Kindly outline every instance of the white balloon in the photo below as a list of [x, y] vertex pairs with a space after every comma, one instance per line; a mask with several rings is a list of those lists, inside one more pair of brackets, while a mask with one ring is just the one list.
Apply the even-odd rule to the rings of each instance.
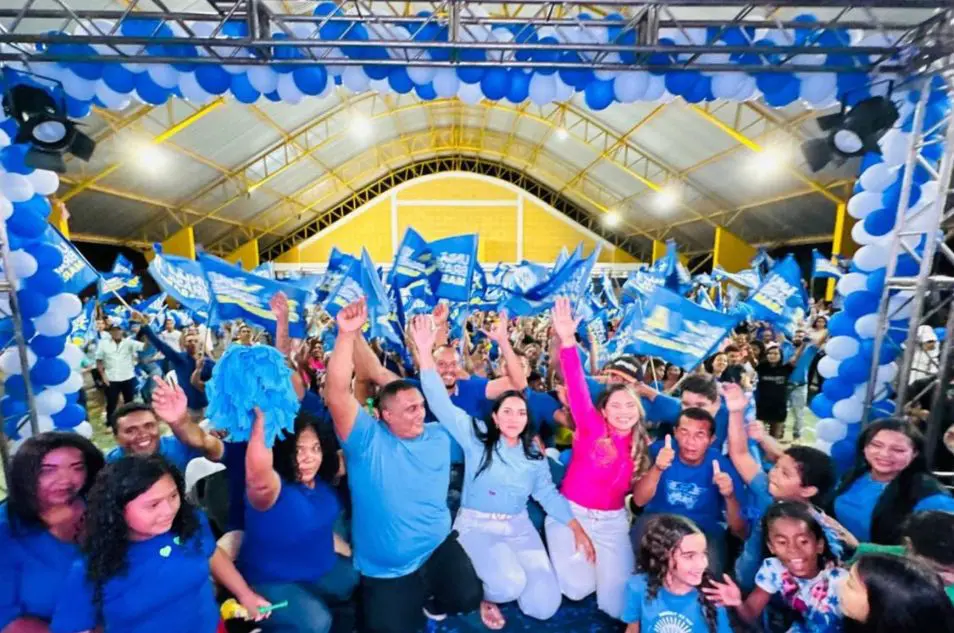
[[[853, 396], [857, 399], [864, 401], [866, 397], [868, 383], [866, 382], [856, 386]], [[888, 395], [888, 391], [886, 385], [876, 386], [873, 398], [873, 401], [877, 401], [883, 399]]]
[[745, 73], [739, 72], [724, 72], [713, 75], [712, 82], [712, 91], [714, 96], [719, 99], [731, 99], [738, 93], [745, 83]]
[[112, 110], [124, 110], [131, 102], [131, 95], [119, 93], [113, 90], [101, 80], [96, 83], [96, 97], [107, 107]]
[[66, 396], [62, 393], [52, 390], [46, 389], [36, 395], [35, 399], [36, 409], [38, 414], [43, 415], [50, 416], [60, 412], [64, 409], [67, 403]]
[[277, 90], [278, 94], [282, 101], [292, 105], [297, 105], [303, 100], [305, 96], [297, 86], [291, 73], [284, 73], [279, 75], [278, 79]]
[[421, 86], [431, 83], [436, 75], [437, 69], [432, 67], [412, 66], [407, 68], [408, 76], [414, 84]]
[[150, 64], [147, 68], [147, 72], [150, 78], [159, 86], [168, 89], [175, 88], [179, 82], [179, 71], [172, 66], [167, 64]]
[[877, 193], [863, 191], [852, 196], [848, 201], [846, 210], [850, 216], [858, 220], [862, 220], [874, 211], [882, 208], [882, 196]]
[[64, 315], [57, 314], [57, 313], [48, 309], [46, 313], [39, 317], [34, 319], [34, 323], [37, 333], [47, 336], [63, 336], [70, 330], [70, 319]]
[[85, 356], [81, 348], [74, 344], [68, 343], [58, 357], [63, 360], [74, 370], [79, 368]]
[[852, 357], [856, 355], [860, 348], [860, 344], [857, 339], [847, 336], [837, 336], [830, 339], [825, 346], [825, 351], [827, 355], [838, 360], [844, 360]]
[[471, 84], [461, 82], [458, 91], [458, 98], [463, 102], [470, 105], [476, 105], [480, 103], [484, 96], [479, 83]]
[[204, 104], [212, 99], [212, 95], [204, 90], [199, 84], [194, 73], [185, 73], [180, 73], [179, 82], [179, 88], [184, 98], [193, 103], [197, 104]]
[[0, 175], [0, 191], [12, 202], [23, 202], [28, 200], [33, 197], [34, 193], [33, 187], [28, 179], [23, 175], [14, 173], [2, 172]]
[[551, 103], [554, 99], [556, 95], [556, 89], [554, 79], [552, 75], [548, 76], [537, 73], [531, 77], [529, 88], [529, 97], [531, 101], [537, 105], [545, 105]]
[[458, 92], [460, 82], [454, 69], [450, 68], [441, 68], [436, 71], [433, 81], [433, 87], [438, 97], [447, 99], [456, 96]]
[[892, 361], [893, 362], [878, 367], [876, 380], [880, 383], [889, 383], [894, 380], [898, 372], [898, 367], [897, 363]]
[[871, 235], [865, 228], [863, 222], [859, 221], [852, 226], [851, 233], [852, 241], [862, 246], [878, 242], [884, 238], [885, 236], [880, 237]]
[[93, 434], [93, 426], [87, 421], [85, 421], [73, 428], [73, 431], [87, 439], [91, 438]]
[[56, 172], [42, 169], [36, 169], [26, 176], [33, 188], [34, 192], [41, 195], [48, 196], [55, 194], [59, 187], [59, 178]]
[[854, 256], [853, 261], [858, 268], [865, 272], [870, 272], [885, 267], [889, 256], [889, 252], [887, 248], [877, 244], [869, 244], [858, 250]]
[[6, 147], [10, 145], [12, 141], [9, 136], [4, 130], [0, 130], [0, 148]]
[[65, 316], [67, 318], [74, 318], [82, 311], [82, 303], [77, 296], [69, 293], [60, 293], [49, 298], [50, 307], [59, 315]]
[[834, 417], [843, 422], [848, 423], [854, 423], [860, 421], [863, 415], [864, 409], [863, 402], [859, 401], [853, 397], [840, 400], [833, 405], [833, 413]]
[[878, 163], [867, 168], [860, 176], [860, 183], [864, 190], [869, 192], [878, 193], [882, 192], [896, 181], [898, 174], [898, 168], [884, 163]]
[[[822, 107], [827, 105], [837, 97], [837, 75], [834, 73], [807, 73], [801, 77], [800, 92], [799, 94], [800, 98], [815, 107]], [[801, 55], [797, 59], [806, 58], [811, 58], [817, 56]], [[824, 61], [825, 56], [818, 56]], [[797, 63], [794, 59], [792, 63]]]
[[650, 74], [649, 81], [643, 99], [645, 101], [656, 101], [662, 98], [666, 94], [665, 81], [664, 77], [661, 75], [654, 75]]
[[354, 93], [362, 93], [368, 89], [370, 80], [364, 71], [361, 66], [348, 66], [344, 71], [342, 75], [342, 84]]
[[268, 94], [276, 90], [278, 82], [278, 74], [268, 66], [260, 65], [255, 65], [248, 68], [248, 79], [253, 88], [263, 94]]
[[935, 200], [939, 191], [939, 184], [937, 180], [932, 180], [921, 185], [920, 193], [921, 193], [918, 205], [927, 204]]
[[0, 188], [0, 219], [6, 221], [12, 215], [13, 211], [13, 206], [9, 199], [4, 196]]
[[373, 79], [369, 81], [369, 88], [373, 91], [379, 94], [388, 94], [391, 90], [389, 82], [387, 78], [383, 78], [385, 79], [373, 80]]
[[893, 128], [886, 133], [879, 141], [879, 145], [882, 151], [883, 159], [885, 163], [894, 166], [898, 166], [904, 163], [911, 144], [911, 139], [910, 134], [903, 132], [899, 129]]
[[826, 356], [819, 361], [817, 368], [820, 375], [825, 378], [831, 378], [836, 377], [841, 363], [839, 360]]
[[878, 314], [870, 314], [858, 318], [855, 324], [855, 332], [862, 338], [867, 339], [874, 338], [878, 325]]
[[83, 388], [84, 384], [82, 374], [74, 370], [67, 379], [57, 385], [48, 385], [45, 389], [57, 391], [64, 394], [69, 394], [74, 393]]
[[[52, 418], [48, 415], [37, 415], [37, 424], [39, 433], [44, 433], [49, 432], [54, 430], [55, 426]], [[30, 426], [28, 422], [27, 427]]]
[[816, 440], [813, 446], [816, 449], [826, 454], [830, 455], [832, 448], [833, 444], [822, 440], [816, 439]]
[[76, 75], [71, 71], [65, 71], [61, 78], [63, 87], [67, 94], [75, 99], [83, 101], [90, 101], [95, 97], [96, 81], [84, 79]]
[[840, 295], [845, 296], [857, 291], [866, 289], [866, 285], [867, 275], [856, 272], [843, 275], [836, 285], [836, 289]]
[[909, 291], [903, 291], [889, 298], [888, 305], [888, 315], [891, 320], [897, 320], [911, 317], [913, 310], [913, 302], [911, 301], [913, 294]]
[[834, 443], [846, 437], [847, 433], [847, 424], [836, 418], [826, 418], [816, 422], [815, 433], [816, 438], [825, 442]]
[[[0, 356], [0, 371], [7, 375], [17, 375], [22, 373], [20, 359], [18, 349], [14, 347], [5, 350]], [[37, 358], [36, 354], [31, 350], [27, 348], [28, 367], [31, 368], [35, 365]]]
[[22, 250], [10, 251], [9, 259], [10, 265], [12, 270], [18, 279], [25, 279], [30, 277], [36, 273], [38, 269], [38, 264], [35, 258], [28, 253]]
[[648, 72], [644, 71], [626, 71], [619, 74], [614, 81], [614, 95], [617, 101], [621, 103], [632, 103], [643, 98], [649, 85], [650, 77]]
[[553, 75], [556, 92], [555, 97], [555, 101], [566, 101], [573, 97], [575, 90], [572, 86], [564, 83], [558, 73]]

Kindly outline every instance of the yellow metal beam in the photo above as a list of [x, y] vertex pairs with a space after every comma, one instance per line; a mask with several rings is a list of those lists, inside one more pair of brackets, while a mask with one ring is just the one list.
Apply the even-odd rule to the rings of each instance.
[[[219, 108], [225, 102], [221, 97], [197, 110], [183, 120], [154, 137], [150, 142], [157, 145], [162, 143], [203, 118], [211, 112]], [[97, 174], [83, 181], [64, 194], [61, 198], [64, 202], [68, 201], [78, 194], [122, 167], [123, 160], [110, 165]]]

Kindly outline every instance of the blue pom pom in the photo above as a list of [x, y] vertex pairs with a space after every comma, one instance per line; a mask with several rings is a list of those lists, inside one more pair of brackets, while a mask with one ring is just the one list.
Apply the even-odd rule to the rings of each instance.
[[300, 402], [294, 389], [291, 378], [292, 373], [281, 353], [272, 347], [264, 346], [248, 347], [235, 345], [230, 347], [214, 367], [212, 377], [206, 386], [209, 403], [207, 415], [214, 428], [227, 432], [229, 441], [236, 442], [248, 441], [254, 418], [254, 407], [260, 408], [265, 416], [265, 444], [270, 448], [282, 433], [293, 433], [295, 419], [300, 408]]

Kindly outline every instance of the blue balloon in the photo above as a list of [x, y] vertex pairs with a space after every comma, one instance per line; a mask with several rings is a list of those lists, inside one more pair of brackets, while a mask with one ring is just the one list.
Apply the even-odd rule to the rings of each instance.
[[67, 429], [72, 428], [83, 422], [86, 417], [85, 409], [76, 404], [68, 404], [64, 409], [59, 412], [52, 415], [53, 422], [55, 427], [61, 429]]
[[329, 2], [325, 1], [318, 4], [313, 11], [313, 15], [317, 16], [326, 17], [332, 15], [340, 15], [341, 11], [337, 5], [333, 2]]
[[[532, 59], [537, 62], [545, 64], [551, 64], [557, 62], [560, 58], [561, 52], [558, 50], [536, 50], [532, 52]], [[539, 44], [544, 45], [558, 46], [561, 42], [555, 37], [549, 35], [539, 39]], [[552, 66], [541, 66], [534, 70], [542, 75], [551, 75], [556, 72], [556, 68]]]
[[396, 92], [400, 94], [409, 94], [414, 88], [414, 84], [409, 76], [406, 68], [402, 67], [393, 67], [388, 75], [388, 82], [390, 87]]
[[603, 110], [613, 103], [614, 95], [613, 81], [595, 80], [586, 86], [585, 91], [585, 101], [587, 105], [591, 110], [598, 111]]
[[849, 384], [855, 385], [867, 381], [870, 371], [870, 362], [859, 355], [857, 355], [841, 362], [838, 369], [838, 378]]
[[[367, 29], [363, 24], [353, 24], [345, 35], [345, 39], [353, 41], [369, 41]], [[363, 47], [345, 46], [340, 48], [344, 54], [354, 59], [366, 59], [368, 49]]]
[[[521, 26], [513, 25], [511, 28], [515, 35], [514, 42], [520, 44], [534, 44], [539, 43], [540, 39], [534, 28], [530, 26]], [[515, 55], [515, 59], [521, 62], [525, 62], [530, 61], [534, 53], [532, 49], [519, 49]]]
[[14, 118], [10, 117], [5, 119], [0, 120], [0, 130], [6, 133], [9, 138], [12, 139], [16, 136], [18, 128], [18, 124]]
[[232, 75], [230, 88], [233, 95], [239, 102], [246, 104], [250, 104], [254, 103], [261, 97], [261, 93], [256, 90], [249, 82], [247, 74], [245, 72]]
[[888, 417], [892, 417], [895, 412], [895, 404], [889, 400], [881, 400], [871, 404], [871, 419], [876, 419]]
[[[902, 187], [902, 174], [899, 178], [891, 185], [882, 192], [882, 204], [886, 209], [893, 210], [897, 210], [899, 206]], [[912, 184], [908, 205], [909, 208], [915, 205], [921, 197], [920, 187], [915, 184]]]
[[[292, 72], [292, 78], [297, 88], [305, 95], [315, 96], [321, 93], [327, 87], [328, 75], [326, 69], [320, 65], [308, 66], [297, 67]], [[406, 70], [402, 69], [406, 74]]]
[[815, 31], [814, 25], [818, 22], [818, 18], [811, 14], [800, 14], [793, 19], [793, 22], [800, 23], [808, 25], [808, 28], [796, 28], [794, 32], [795, 38], [795, 44], [800, 46], [805, 44]]
[[[389, 77], [393, 67], [388, 65], [380, 64], [367, 64], [362, 67], [366, 75], [372, 80], [381, 80]], [[379, 52], [372, 49], [366, 54], [366, 58], [379, 58]], [[380, 51], [380, 53], [384, 53], [384, 51]]]
[[62, 383], [70, 377], [71, 370], [68, 364], [64, 360], [57, 358], [39, 358], [34, 366], [30, 371], [30, 377], [33, 382], [38, 385], [56, 385]]
[[33, 290], [46, 296], [51, 297], [62, 292], [64, 287], [64, 282], [61, 276], [52, 269], [40, 269], [32, 276], [26, 280], [26, 285], [28, 289]]
[[897, 211], [896, 206], [893, 208], [886, 208], [877, 210], [869, 214], [864, 220], [864, 230], [873, 236], [884, 236], [894, 228]]
[[509, 76], [508, 81], [509, 83], [507, 95], [507, 99], [512, 103], [522, 103], [528, 99], [529, 95], [529, 87], [531, 75], [518, 68], [513, 68], [508, 71]]
[[276, 91], [269, 92], [264, 95], [269, 101], [276, 102], [281, 102], [282, 100], [276, 89]]
[[911, 276], [915, 275], [919, 272], [920, 266], [918, 261], [906, 253], [898, 255], [895, 273], [898, 276]]
[[24, 143], [10, 145], [0, 150], [0, 163], [7, 172], [27, 175], [33, 172], [34, 168], [27, 165], [25, 161], [27, 152], [30, 150], [30, 145]]
[[44, 196], [40, 194], [35, 194], [29, 199], [22, 202], [15, 203], [15, 209], [24, 210], [28, 210], [44, 218], [48, 218], [52, 211], [51, 205], [48, 199]]
[[423, 85], [415, 85], [414, 90], [419, 98], [425, 101], [430, 101], [437, 98], [436, 92], [431, 84], [425, 84]]
[[135, 88], [138, 95], [144, 102], [155, 106], [162, 105], [170, 98], [170, 90], [162, 87], [155, 83], [150, 77], [148, 73], [143, 73], [135, 75]]
[[[282, 45], [273, 47], [273, 55], [275, 59], [280, 60], [303, 59], [305, 58], [304, 52], [298, 48], [292, 46]], [[296, 65], [288, 64], [278, 63], [271, 66], [275, 71], [281, 73], [291, 73], [294, 69]], [[284, 41], [289, 39], [287, 34], [280, 32], [272, 35], [272, 40], [278, 42]]]
[[24, 416], [27, 412], [27, 403], [23, 400], [17, 399], [7, 396], [0, 399], [0, 410], [5, 418]]
[[870, 167], [883, 162], [883, 157], [880, 153], [868, 152], [863, 156], [859, 172], [862, 173]]
[[886, 276], [886, 268], [880, 268], [869, 273], [866, 282], [866, 287], [869, 292], [876, 294], [880, 296], [884, 287]]
[[701, 73], [697, 71], [678, 71], [673, 71], [667, 72], [665, 76], [665, 84], [668, 91], [672, 94], [682, 96], [690, 92], [697, 82], [701, 77]]
[[854, 391], [853, 385], [837, 378], [832, 378], [824, 381], [822, 388], [823, 394], [828, 397], [830, 401], [835, 402], [852, 396]]
[[67, 114], [70, 118], [77, 119], [84, 118], [89, 115], [92, 105], [92, 101], [84, 101], [76, 99], [67, 94], [65, 97], [65, 101]]
[[[830, 454], [835, 467], [836, 472], [839, 477], [849, 471], [853, 465], [855, 460], [856, 446], [856, 440], [846, 438], [837, 442], [832, 445]], [[854, 426], [861, 426], [859, 425], [849, 425], [849, 429]]]
[[[879, 363], [883, 364], [894, 361], [900, 354], [900, 349], [896, 346], [885, 340], [880, 348]], [[874, 354], [874, 339], [867, 339], [861, 342], [860, 352], [869, 363], [873, 360]]]
[[692, 87], [683, 97], [688, 103], [698, 103], [712, 99], [711, 88], [711, 78], [706, 76], [701, 76]]
[[840, 312], [833, 315], [829, 321], [828, 328], [831, 337], [842, 336], [855, 336], [854, 321], [851, 317], [843, 312]]
[[509, 89], [510, 74], [507, 68], [501, 67], [496, 67], [487, 70], [480, 82], [482, 92], [486, 98], [495, 101], [499, 100], [507, 96]]
[[25, 399], [26, 395], [26, 385], [24, 377], [18, 373], [7, 377], [4, 383], [4, 391], [5, 395], [15, 399]]
[[17, 292], [17, 296], [21, 313], [25, 319], [31, 319], [40, 316], [46, 312], [49, 306], [48, 298], [44, 294], [28, 288], [24, 288]]
[[217, 95], [222, 95], [231, 87], [231, 75], [220, 66], [209, 64], [203, 64], [198, 67], [195, 72], [195, 77], [197, 82], [201, 88], [210, 94]]
[[880, 300], [880, 295], [866, 291], [857, 291], [851, 293], [844, 298], [844, 310], [847, 314], [856, 318], [877, 311]]
[[[77, 76], [88, 81], [96, 81], [102, 78], [104, 64], [95, 62], [73, 62], [68, 64], [69, 69]], [[84, 44], [73, 45], [75, 50], [72, 52], [78, 56], [88, 56], [92, 58], [98, 57], [99, 53], [90, 45]]]
[[48, 225], [45, 218], [28, 209], [19, 209], [15, 208], [14, 212], [7, 221], [7, 227], [9, 231], [26, 240], [33, 240], [37, 239], [44, 234]]
[[[846, 73], [838, 73], [837, 78], [838, 95], [846, 106], [851, 107], [870, 97], [869, 82], [869, 77], [863, 72], [848, 72]], [[847, 60], [839, 60], [833, 55], [829, 55], [826, 64], [842, 66], [851, 64], [851, 60], [849, 55]]]
[[810, 406], [811, 411], [819, 418], [828, 418], [832, 417], [833, 409], [833, 403], [827, 396], [823, 394], [817, 394], [812, 400]]
[[56, 357], [64, 351], [67, 340], [67, 336], [51, 336], [37, 335], [30, 341], [29, 346], [39, 357], [50, 358]]
[[[592, 79], [593, 71], [586, 68], [559, 68], [559, 74], [560, 78], [565, 84], [578, 89], [583, 89]], [[561, 60], [562, 63], [574, 63], [578, 64], [582, 63], [582, 59], [579, 54], [573, 51], [566, 51], [562, 53]]]
[[458, 76], [461, 82], [472, 84], [480, 83], [485, 73], [484, 67], [467, 66], [466, 64], [470, 62], [482, 62], [487, 60], [483, 50], [471, 49], [465, 49], [460, 51], [459, 55], [462, 65], [458, 66]]
[[765, 94], [765, 99], [768, 104], [776, 108], [782, 108], [792, 103], [798, 99], [800, 95], [801, 82], [793, 75], [788, 75], [789, 81], [785, 82], [776, 90]]

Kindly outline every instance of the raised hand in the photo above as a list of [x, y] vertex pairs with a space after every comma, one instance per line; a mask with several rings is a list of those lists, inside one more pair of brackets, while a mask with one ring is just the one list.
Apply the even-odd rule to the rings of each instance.
[[188, 419], [187, 412], [187, 399], [182, 387], [165, 382], [159, 375], [154, 377], [155, 386], [152, 396], [152, 408], [156, 415], [173, 429]]
[[498, 317], [489, 330], [481, 330], [489, 339], [500, 345], [508, 340], [508, 333], [509, 325], [508, 314], [506, 310], [502, 310], [498, 313]]
[[719, 460], [715, 459], [712, 461], [713, 473], [713, 482], [717, 487], [720, 493], [724, 497], [728, 497], [732, 495], [734, 490], [733, 482], [731, 476], [727, 473], [722, 471]]
[[672, 436], [667, 434], [664, 441], [664, 446], [658, 453], [655, 462], [655, 466], [658, 470], [663, 471], [667, 470], [672, 464], [675, 458], [675, 451], [672, 446]]
[[265, 417], [263, 411], [258, 407], [254, 407], [254, 418], [246, 452], [246, 470], [248, 475], [255, 475], [272, 470], [273, 464], [273, 458], [272, 451], [265, 445]]
[[447, 321], [449, 314], [449, 306], [445, 303], [438, 303], [432, 311], [432, 316], [436, 325], [439, 326], [443, 324]]
[[739, 413], [744, 411], [748, 402], [748, 398], [743, 390], [739, 385], [732, 383], [721, 383], [722, 394], [725, 399], [726, 407], [730, 413]]
[[750, 439], [761, 444], [765, 437], [765, 430], [764, 423], [758, 420], [754, 420], [747, 424], [746, 427], [747, 434]]
[[437, 330], [434, 326], [432, 318], [427, 315], [419, 315], [412, 318], [409, 329], [412, 340], [417, 350], [419, 359], [426, 359], [432, 357], [437, 335]]
[[339, 333], [348, 333], [359, 332], [364, 325], [368, 318], [366, 302], [364, 297], [348, 305], [338, 312], [336, 319], [338, 327]]
[[719, 606], [728, 607], [736, 607], [742, 605], [742, 597], [740, 589], [726, 573], [723, 577], [724, 582], [720, 582], [713, 580], [710, 581], [710, 586], [701, 588], [705, 595]]
[[289, 311], [287, 297], [281, 292], [277, 292], [270, 298], [269, 305], [272, 312], [278, 320], [287, 319]]
[[563, 347], [570, 347], [576, 345], [575, 333], [581, 320], [579, 317], [575, 319], [572, 310], [569, 299], [563, 298], [558, 298], [555, 303], [552, 313], [552, 325]]

